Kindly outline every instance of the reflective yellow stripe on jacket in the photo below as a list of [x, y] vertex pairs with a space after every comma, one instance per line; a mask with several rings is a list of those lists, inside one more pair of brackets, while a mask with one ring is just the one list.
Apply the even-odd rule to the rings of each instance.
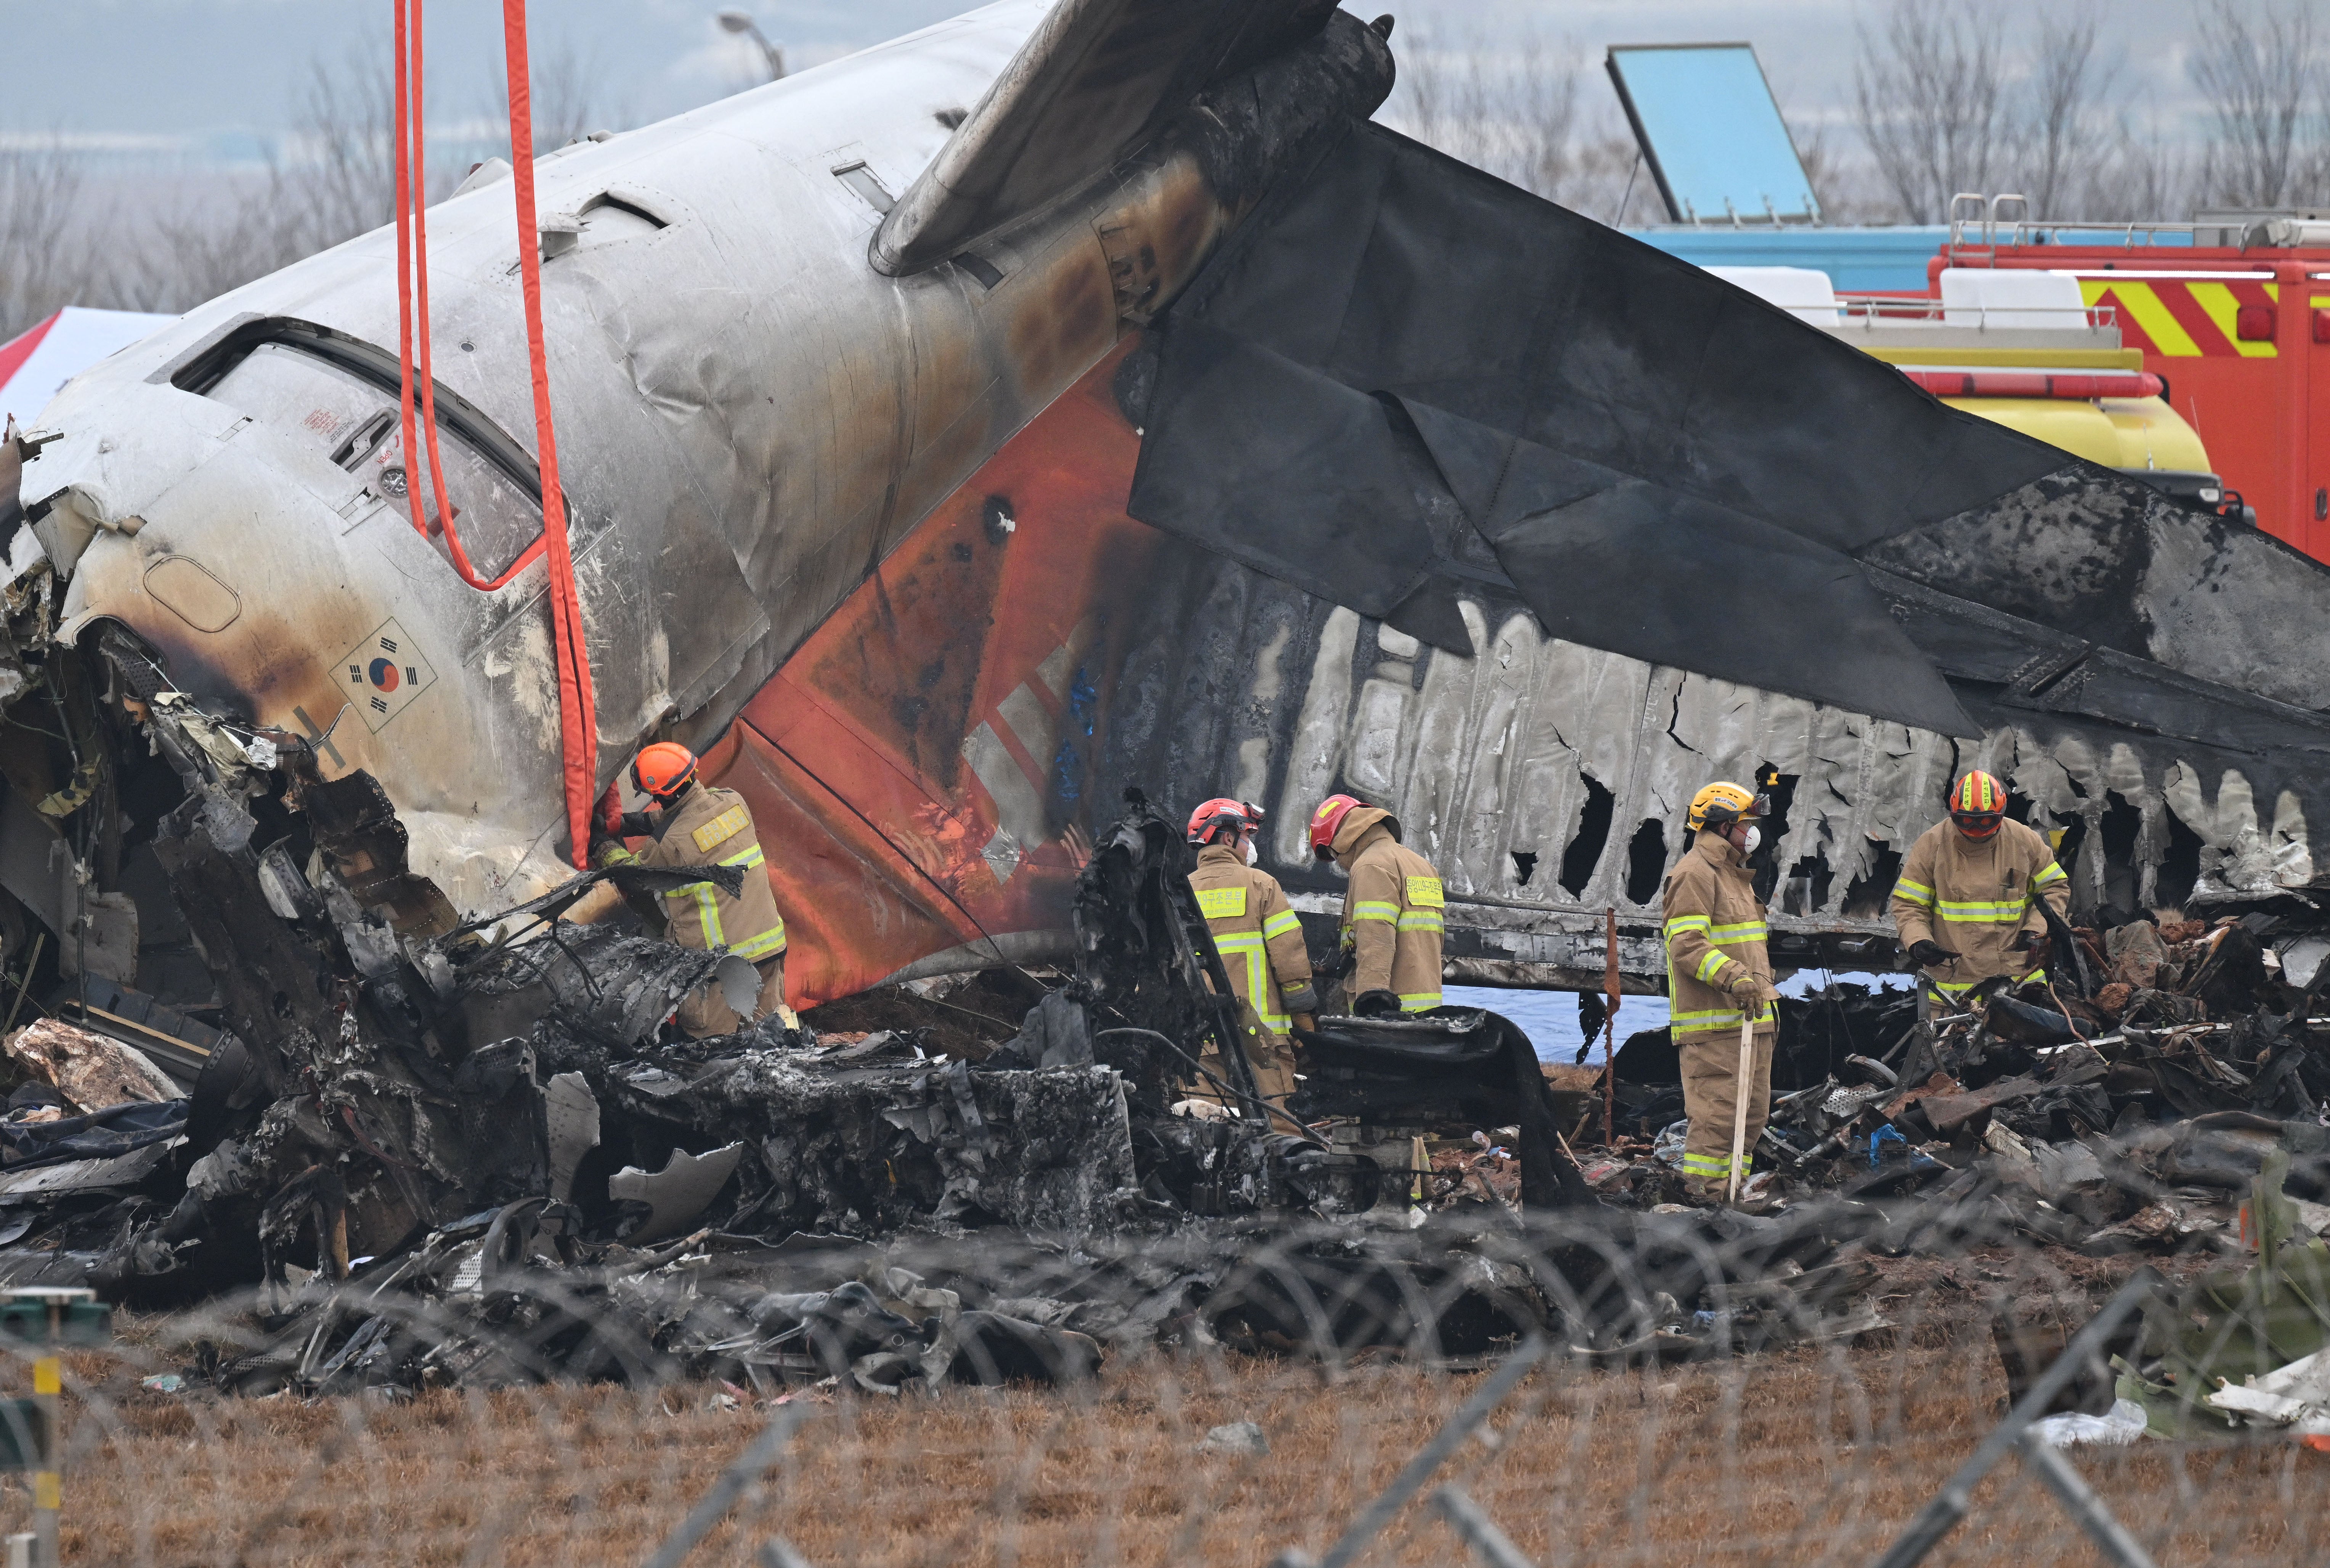
[[[1927, 984], [1947, 998], [1955, 999], [1972, 990], [1980, 981], [1957, 982], [1936, 981], [1927, 976]], [[2035, 968], [2015, 983], [2019, 984], [2028, 983], [2047, 984], [2047, 974], [2043, 968]]]
[[1943, 922], [1988, 924], [2011, 922], [2019, 924], [2028, 912], [2029, 901], [2026, 898], [2011, 900], [1963, 901], [1941, 900], [1933, 906]]
[[[1707, 915], [1679, 916], [1663, 923], [1662, 933], [1670, 943], [1678, 932], [1695, 930], [1705, 934], [1711, 944], [1719, 946], [1765, 942], [1769, 932], [1766, 922], [1759, 920], [1715, 926]], [[1719, 951], [1710, 951], [1694, 966], [1693, 976], [1702, 984], [1714, 984], [1716, 975], [1737, 960]], [[1736, 1023], [1738, 1017], [1734, 1013], [1729, 1021]]]
[[[1265, 934], [1260, 930], [1227, 934], [1214, 933], [1215, 944], [1227, 965], [1242, 960], [1246, 970], [1246, 995], [1264, 1027], [1283, 1035], [1292, 1027], [1291, 1014], [1263, 1012], [1261, 1004], [1268, 993], [1269, 974]], [[1244, 889], [1214, 889], [1210, 891], [1237, 894], [1239, 906], [1236, 913], [1244, 913]], [[1206, 893], [1200, 892], [1201, 907]]]
[[[1681, 1012], [1671, 1013], [1671, 1028], [1682, 1032], [1702, 1031], [1728, 1027], [1736, 1028], [1747, 1019], [1743, 1009]], [[1756, 1015], [1755, 1022], [1759, 1024], [1776, 1022], [1776, 1003], [1766, 1003]]]
[[[772, 927], [729, 945], [718, 910], [716, 889], [709, 881], [698, 881], [665, 893], [666, 898], [681, 903], [693, 902], [697, 911], [708, 950], [727, 946], [730, 953], [754, 962], [784, 951], [787, 945], [784, 925], [781, 917]], [[748, 871], [765, 867], [765, 855], [757, 844], [715, 863], [723, 867], [741, 867]]]

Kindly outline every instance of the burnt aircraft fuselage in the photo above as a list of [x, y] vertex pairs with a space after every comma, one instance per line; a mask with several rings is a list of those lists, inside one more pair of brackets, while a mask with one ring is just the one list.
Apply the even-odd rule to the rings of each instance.
[[[1044, 0], [1013, 0], [606, 143], [578, 143], [539, 160], [550, 372], [607, 780], [646, 738], [707, 738], [932, 508], [1189, 278], [1298, 138], [1237, 148], [1170, 129], [1135, 157], [936, 267], [894, 278], [868, 262], [875, 227], [1044, 16]], [[411, 832], [412, 863], [469, 914], [496, 908], [567, 876], [558, 780], [559, 731], [541, 564], [484, 593], [455, 575], [420, 470], [398, 438], [394, 236], [378, 230], [217, 299], [76, 380], [42, 416], [62, 436], [25, 466], [22, 499], [64, 591], [59, 641], [117, 622], [158, 651], [171, 683], [253, 722], [328, 739], [326, 776], [363, 769], [379, 779]], [[441, 442], [455, 528], [485, 577], [515, 562], [541, 529], [508, 178], [479, 175], [429, 214], [429, 261]], [[1388, 55], [1361, 60], [1340, 34], [1347, 68], [1325, 94], [1319, 71], [1252, 72], [1241, 90], [1285, 96], [1282, 120], [1364, 115], [1388, 88]]]
[[[1013, 0], [662, 124], [538, 160], [549, 371], [607, 781], [643, 740], [681, 738], [752, 803], [794, 945], [787, 981], [800, 1003], [908, 975], [1058, 954], [1083, 840], [1128, 783], [1170, 800], [1231, 793], [1272, 809], [1267, 860], [1321, 922], [1340, 901], [1301, 839], [1317, 798], [1350, 787], [1388, 803], [1448, 883], [1453, 978], [1596, 986], [1613, 910], [1630, 985], [1657, 987], [1656, 893], [1691, 794], [1713, 776], [1783, 775], [1771, 913], [1782, 964], [1882, 961], [1892, 873], [1964, 766], [2002, 772], [2041, 828], [2060, 829], [2082, 910], [2159, 899], [2267, 900], [2317, 883], [2308, 822], [2329, 811], [2319, 639], [2330, 575], [2273, 545], [1937, 403], [1882, 366], [1705, 274], [1367, 123], [1392, 75], [1384, 35], [1312, 0]], [[483, 592], [461, 581], [398, 427], [394, 240], [377, 232], [212, 302], [70, 385], [21, 480], [66, 646], [123, 627], [206, 709], [315, 739], [322, 777], [376, 780], [424, 878], [464, 917], [495, 914], [569, 875], [545, 569]], [[508, 181], [488, 168], [429, 214], [434, 366], [451, 525], [488, 578], [522, 559], [541, 528]], [[70, 921], [77, 874], [44, 844], [0, 860]], [[44, 827], [14, 775], [11, 832]]]

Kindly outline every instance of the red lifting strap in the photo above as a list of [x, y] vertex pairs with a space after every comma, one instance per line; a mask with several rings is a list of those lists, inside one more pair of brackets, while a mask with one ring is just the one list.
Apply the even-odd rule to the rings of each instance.
[[[524, 0], [504, 0], [505, 40], [518, 250], [537, 439], [544, 528], [541, 537], [499, 575], [488, 581], [478, 575], [459, 537], [442, 478], [435, 415], [427, 279], [425, 129], [423, 106], [422, 0], [395, 0], [395, 176], [402, 414], [409, 508], [415, 528], [425, 535], [441, 527], [453, 565], [463, 580], [478, 590], [498, 590], [539, 557], [546, 557], [560, 707], [564, 791], [573, 864], [586, 867], [590, 809], [596, 792], [595, 705], [571, 557], [550, 402], [543, 320]], [[414, 393], [417, 381], [433, 518], [424, 520], [417, 494]]]

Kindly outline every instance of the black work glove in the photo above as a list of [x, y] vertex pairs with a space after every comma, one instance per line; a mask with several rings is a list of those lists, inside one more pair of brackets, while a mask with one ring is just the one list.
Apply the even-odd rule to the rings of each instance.
[[2011, 946], [2013, 951], [2043, 954], [2050, 946], [2049, 934], [2024, 929], [2018, 932]]
[[1923, 939], [1913, 944], [1909, 950], [1910, 958], [1920, 967], [1937, 967], [1947, 964], [1954, 955], [1931, 939]]

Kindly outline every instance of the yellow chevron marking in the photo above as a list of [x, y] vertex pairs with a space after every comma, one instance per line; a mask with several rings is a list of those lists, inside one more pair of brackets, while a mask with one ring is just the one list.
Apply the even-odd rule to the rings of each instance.
[[2150, 283], [2145, 281], [2081, 279], [2083, 297], [2091, 307], [2109, 296], [2154, 345], [2155, 351], [2165, 356], [2201, 356], [2202, 349], [2167, 310]]
[[[2185, 285], [2195, 301], [2207, 315], [2239, 356], [2245, 357], [2277, 357], [2277, 347], [2272, 341], [2245, 341], [2239, 338], [2237, 318], [2240, 303], [2230, 288], [2221, 282], [2192, 281]], [[2267, 287], [2269, 293], [2277, 291], [2269, 283]]]

